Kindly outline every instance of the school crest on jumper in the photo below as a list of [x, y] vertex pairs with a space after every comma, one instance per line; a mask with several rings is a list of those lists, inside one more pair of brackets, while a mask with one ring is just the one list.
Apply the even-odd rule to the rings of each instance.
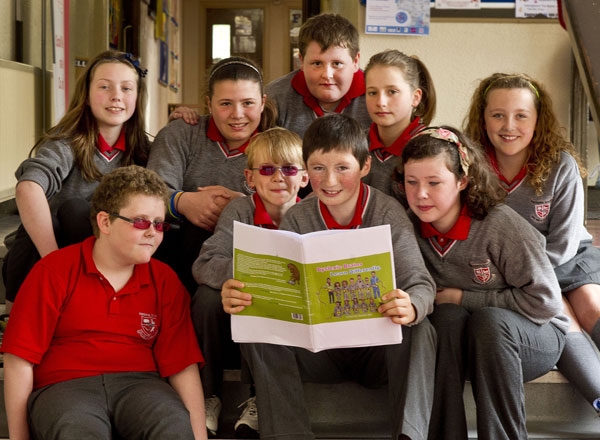
[[469, 263], [473, 268], [474, 276], [473, 281], [478, 284], [486, 284], [493, 280], [495, 277], [490, 268], [490, 260], [486, 260], [485, 262], [481, 263]]
[[136, 332], [145, 340], [149, 340], [155, 338], [158, 332], [157, 315], [153, 314], [141, 313], [140, 311], [140, 329]]
[[537, 218], [541, 220], [546, 218], [548, 216], [550, 209], [550, 204], [548, 203], [543, 203], [541, 204], [536, 204], [535, 207], [535, 214]]

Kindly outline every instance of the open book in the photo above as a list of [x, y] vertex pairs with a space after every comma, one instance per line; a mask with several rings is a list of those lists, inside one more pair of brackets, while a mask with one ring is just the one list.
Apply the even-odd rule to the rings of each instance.
[[234, 222], [234, 278], [245, 283], [244, 291], [252, 294], [252, 305], [231, 318], [233, 340], [237, 342], [260, 342], [302, 347], [315, 352], [325, 349], [394, 344], [402, 342], [401, 326], [377, 312], [382, 295], [395, 288], [393, 252], [389, 225], [361, 229], [320, 231], [302, 235], [287, 231], [271, 230]]

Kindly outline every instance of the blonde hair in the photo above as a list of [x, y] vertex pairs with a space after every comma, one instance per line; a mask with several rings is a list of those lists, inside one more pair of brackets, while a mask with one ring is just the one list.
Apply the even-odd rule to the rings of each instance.
[[572, 155], [576, 159], [582, 177], [587, 174], [572, 144], [565, 136], [553, 111], [551, 98], [542, 84], [525, 74], [515, 74], [496, 73], [482, 80], [472, 96], [470, 107], [464, 124], [466, 134], [485, 148], [494, 148], [486, 132], [484, 114], [490, 92], [497, 89], [526, 89], [531, 92], [537, 113], [537, 119], [534, 135], [530, 143], [529, 156], [527, 161], [529, 184], [535, 189], [537, 194], [541, 194], [544, 183], [551, 171], [560, 161], [560, 153], [564, 151]]
[[98, 66], [108, 63], [121, 63], [127, 65], [137, 74], [137, 90], [136, 107], [134, 113], [123, 125], [126, 147], [122, 164], [127, 165], [136, 164], [146, 166], [150, 144], [144, 129], [144, 110], [146, 103], [146, 86], [139, 74], [138, 68], [133, 65], [131, 56], [122, 52], [109, 50], [99, 54], [90, 61], [86, 69], [77, 81], [74, 93], [66, 113], [57, 125], [51, 128], [34, 146], [30, 152], [31, 157], [42, 144], [48, 141], [62, 140], [70, 144], [74, 154], [76, 163], [79, 168], [84, 179], [88, 181], [99, 180], [102, 175], [95, 165], [94, 160], [99, 132], [97, 123], [88, 103], [91, 80]]
[[302, 157], [302, 139], [295, 133], [283, 128], [275, 127], [259, 133], [252, 137], [245, 151], [247, 158], [247, 168], [250, 169], [257, 165], [256, 160], [259, 155], [270, 158], [273, 162], [281, 164], [297, 164], [304, 167], [304, 163]]
[[370, 58], [369, 62], [364, 71], [365, 77], [367, 77], [370, 70], [376, 66], [381, 66], [396, 67], [402, 72], [404, 80], [407, 82], [413, 92], [419, 88], [422, 92], [421, 102], [414, 108], [411, 116], [411, 120], [418, 116], [424, 125], [429, 125], [434, 117], [436, 108], [436, 94], [434, 84], [430, 74], [423, 62], [417, 56], [409, 56], [397, 50], [393, 49], [377, 53]]

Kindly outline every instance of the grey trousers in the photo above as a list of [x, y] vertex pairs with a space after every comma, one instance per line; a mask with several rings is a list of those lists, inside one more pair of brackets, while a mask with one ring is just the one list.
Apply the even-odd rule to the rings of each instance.
[[31, 394], [28, 401], [28, 409], [30, 430], [34, 439], [45, 440], [101, 440], [110, 440], [115, 435], [125, 439], [164, 440], [194, 439], [189, 414], [175, 390], [155, 372], [132, 372], [107, 374], [61, 382], [38, 389]]
[[222, 393], [223, 374], [225, 365], [231, 363], [240, 365], [238, 344], [234, 343], [231, 336], [230, 315], [224, 312], [221, 300], [220, 291], [205, 285], [200, 285], [192, 298], [191, 305], [191, 315], [196, 335], [206, 363], [200, 372], [204, 391], [206, 397], [216, 396], [221, 397]]
[[[367, 387], [379, 387], [387, 384], [389, 392], [393, 438], [397, 439], [401, 433], [415, 440], [426, 438], [430, 411], [432, 402], [436, 339], [434, 329], [426, 319], [419, 325], [412, 327], [403, 327], [403, 344], [371, 347], [327, 350], [315, 353], [300, 348], [270, 344], [241, 344], [241, 349], [255, 381], [261, 438], [294, 440], [314, 439], [307, 410], [305, 406], [302, 382], [337, 383], [349, 380], [357, 382]], [[420, 347], [413, 351], [410, 346]]]
[[518, 313], [506, 309], [487, 307], [470, 313], [460, 306], [453, 304], [436, 305], [433, 313], [429, 317], [437, 332], [438, 344], [434, 399], [429, 434], [430, 440], [451, 439], [468, 439], [463, 396], [465, 377], [469, 375], [476, 405], [478, 438], [484, 440], [507, 440], [526, 439], [524, 387], [523, 383], [534, 379], [548, 372], [557, 362], [564, 346], [565, 335], [552, 324], [537, 325]]

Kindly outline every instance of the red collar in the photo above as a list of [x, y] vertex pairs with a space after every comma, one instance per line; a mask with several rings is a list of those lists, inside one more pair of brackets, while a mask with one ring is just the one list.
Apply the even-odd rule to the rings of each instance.
[[341, 225], [333, 218], [326, 205], [319, 200], [319, 207], [321, 215], [328, 229], [358, 229], [362, 224], [362, 218], [368, 202], [370, 192], [368, 186], [364, 183], [362, 181], [356, 207], [355, 212], [349, 224], [345, 225]]
[[252, 199], [255, 205], [254, 220], [254, 225], [257, 226], [268, 229], [277, 229], [279, 228], [275, 225], [265, 207], [263, 202], [257, 192], [252, 195]]
[[382, 143], [379, 137], [376, 124], [372, 123], [369, 132], [369, 143], [370, 141], [369, 149], [370, 151], [379, 150], [375, 153], [382, 153], [378, 156], [382, 161], [391, 156], [400, 156], [407, 142], [419, 132], [426, 127], [420, 122], [420, 118], [416, 116], [396, 140], [389, 147], [385, 147]]
[[527, 175], [528, 169], [527, 164], [523, 166], [520, 172], [514, 177], [512, 181], [508, 181], [502, 174], [499, 168], [494, 148], [492, 147], [487, 147], [486, 152], [489, 158], [491, 166], [499, 178], [501, 185], [506, 191], [510, 192], [518, 186], [523, 180]]
[[[234, 155], [244, 154], [252, 136], [241, 146], [233, 149], [228, 146], [224, 137], [220, 132], [211, 116], [209, 120], [207, 131], [207, 137], [213, 141], [217, 142], [227, 157], [236, 156]], [[256, 134], [259, 130], [257, 129], [252, 135]]]
[[123, 129], [122, 129], [116, 143], [112, 146], [109, 145], [100, 133], [98, 135], [98, 148], [101, 153], [106, 153], [110, 154], [115, 149], [125, 152], [125, 134]]
[[[313, 110], [318, 117], [324, 116], [324, 112], [318, 101], [310, 92], [307, 85], [303, 71], [299, 70], [294, 76], [291, 81], [292, 86], [304, 99], [304, 103]], [[352, 83], [347, 93], [343, 96], [334, 112], [341, 113], [343, 109], [349, 105], [353, 99], [365, 94], [365, 84], [363, 71], [359, 69], [355, 73], [353, 77]]]
[[439, 239], [449, 240], [466, 240], [468, 237], [471, 221], [471, 217], [468, 215], [466, 203], [462, 208], [459, 217], [454, 225], [447, 233], [443, 234], [437, 231], [431, 223], [420, 222], [421, 236], [424, 238], [436, 237], [438, 241]]

